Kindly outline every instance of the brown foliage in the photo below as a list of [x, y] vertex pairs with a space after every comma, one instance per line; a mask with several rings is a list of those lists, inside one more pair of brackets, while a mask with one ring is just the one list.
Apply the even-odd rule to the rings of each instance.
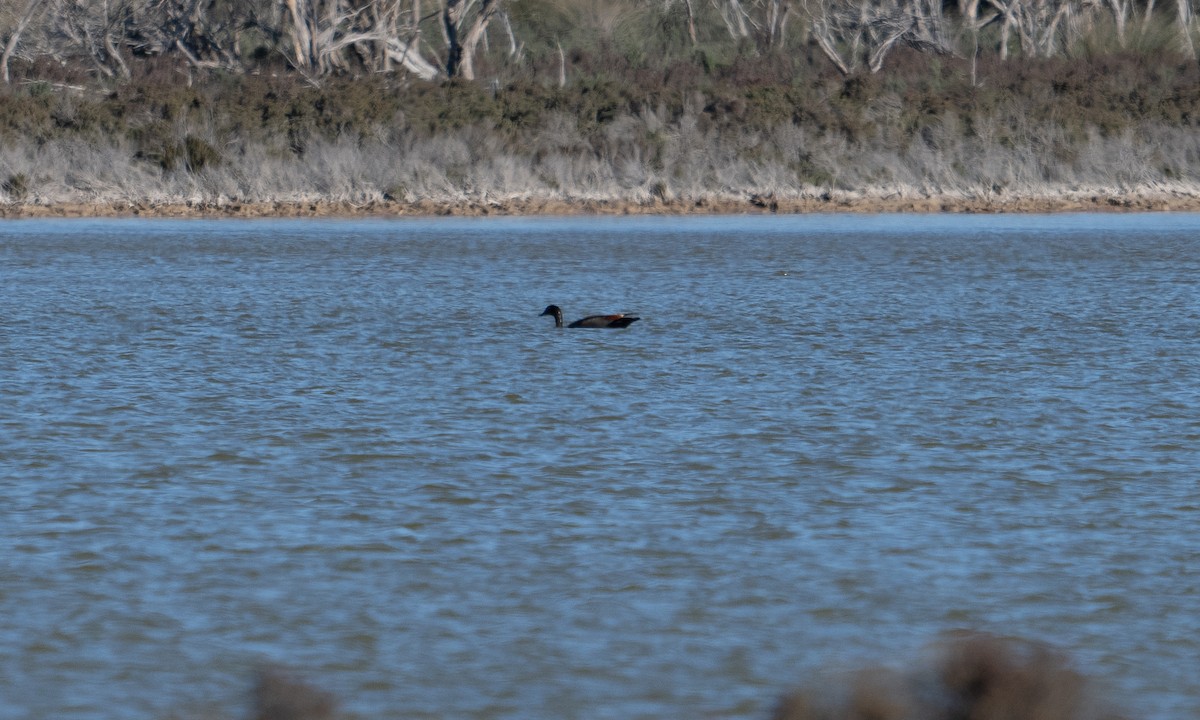
[[830, 688], [800, 690], [783, 698], [776, 710], [772, 720], [1119, 720], [1117, 716], [1101, 710], [1086, 681], [1063, 654], [1038, 643], [980, 633], [966, 632], [949, 636], [934, 646], [933, 661], [902, 673], [881, 668], [863, 669], [831, 693]]

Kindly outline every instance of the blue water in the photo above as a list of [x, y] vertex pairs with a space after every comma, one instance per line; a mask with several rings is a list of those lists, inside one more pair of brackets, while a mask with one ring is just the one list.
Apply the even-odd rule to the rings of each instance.
[[[1050, 642], [1070, 654], [1107, 700], [1138, 718], [1200, 717], [1200, 312], [1200, 215], [854, 216], [307, 221], [4, 221], [0, 234], [0, 718], [242, 717], [256, 668], [281, 665], [333, 694], [347, 716], [367, 718], [765, 718], [779, 694], [822, 669], [908, 661], [941, 631], [965, 627]], [[554, 302], [571, 318], [629, 311], [643, 318], [625, 331], [558, 330], [539, 312]]]

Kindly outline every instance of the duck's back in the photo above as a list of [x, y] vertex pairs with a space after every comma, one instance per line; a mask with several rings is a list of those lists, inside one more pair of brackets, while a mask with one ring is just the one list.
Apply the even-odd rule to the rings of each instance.
[[615, 314], [613, 315], [595, 315], [586, 317], [571, 323], [568, 327], [573, 328], [624, 328], [641, 318], [621, 314]]

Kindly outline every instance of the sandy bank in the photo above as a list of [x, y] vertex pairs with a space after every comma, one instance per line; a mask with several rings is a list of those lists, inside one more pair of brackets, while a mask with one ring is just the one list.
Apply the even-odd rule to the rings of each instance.
[[1200, 196], [1177, 194], [1074, 194], [1040, 196], [982, 197], [933, 196], [917, 198], [855, 195], [788, 198], [761, 196], [646, 200], [525, 198], [496, 200], [488, 199], [353, 202], [326, 200], [248, 202], [234, 201], [208, 202], [124, 202], [0, 203], [0, 218], [158, 217], [163, 218], [375, 217], [609, 215], [652, 215], [858, 213], [1006, 213], [1200, 211]]

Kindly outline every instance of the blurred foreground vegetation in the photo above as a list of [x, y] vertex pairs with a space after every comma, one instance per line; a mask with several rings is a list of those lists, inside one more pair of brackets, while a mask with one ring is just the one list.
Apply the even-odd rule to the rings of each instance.
[[[412, 2], [302, 3], [298, 6], [349, 13], [344, 24], [312, 22], [327, 51], [300, 52], [296, 1], [130, 0], [100, 4], [89, 0], [19, 0], [0, 9], [0, 43], [8, 47], [9, 83], [0, 86], [0, 201], [27, 202], [411, 201], [519, 197], [663, 199], [732, 195], [814, 196], [830, 192], [968, 196], [1064, 192], [1200, 192], [1200, 68], [1193, 54], [1194, 21], [1179, 7], [1061, 2], [867, 3], [878, 23], [850, 23], [835, 2], [558, 0], [469, 3], [458, 19], [463, 38], [483, 23], [470, 59], [471, 80], [450, 59], [453, 2]], [[397, 36], [422, 60], [415, 71], [391, 55]], [[1010, 24], [1013, 14], [1055, 26]]]
[[[926, 649], [923, 657], [905, 664], [903, 670], [887, 663], [837, 673], [816, 669], [798, 688], [780, 698], [770, 716], [770, 720], [1050, 720], [1126, 720], [1127, 716], [1061, 651], [1041, 643], [977, 632], [961, 631], [945, 634]], [[342, 716], [334, 696], [279, 669], [268, 669], [259, 674], [251, 695], [250, 720], [336, 720]]]

